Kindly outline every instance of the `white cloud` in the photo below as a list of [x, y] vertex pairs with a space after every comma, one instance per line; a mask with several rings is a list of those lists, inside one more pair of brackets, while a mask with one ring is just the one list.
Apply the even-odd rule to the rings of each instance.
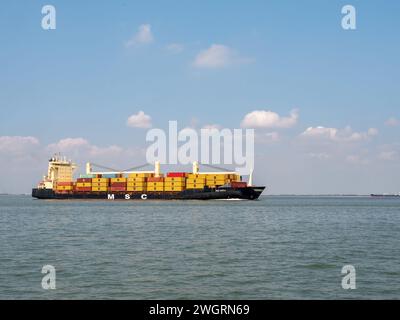
[[192, 117], [190, 121], [190, 125], [188, 125], [192, 128], [196, 128], [197, 127], [199, 123], [199, 119], [195, 117]]
[[325, 160], [331, 158], [331, 155], [327, 153], [323, 152], [319, 153], [310, 153], [307, 155], [311, 158], [322, 160]]
[[262, 144], [267, 143], [274, 143], [280, 141], [280, 136], [278, 132], [269, 132], [267, 133], [256, 133], [255, 136], [255, 140], [256, 142]]
[[354, 164], [360, 164], [365, 165], [369, 164], [369, 160], [361, 157], [362, 156], [356, 155], [350, 155], [346, 157], [346, 161], [349, 163]]
[[152, 126], [152, 121], [150, 116], [145, 114], [143, 111], [139, 111], [137, 114], [134, 114], [129, 117], [127, 121], [127, 125], [130, 127], [141, 128], [151, 128]]
[[99, 146], [92, 144], [87, 140], [83, 138], [66, 138], [49, 145], [42, 150], [43, 157], [46, 158], [56, 153], [61, 153], [61, 155], [71, 159], [80, 166], [78, 172], [82, 173], [85, 169], [84, 164], [91, 161], [102, 164], [108, 167], [120, 170], [124, 169], [132, 165], [132, 160], [139, 164], [146, 162], [145, 157], [145, 149], [138, 147], [123, 148], [117, 145]]
[[302, 136], [307, 137], [314, 138], [312, 137], [321, 138], [326, 138], [332, 140], [334, 140], [337, 134], [338, 130], [339, 129], [333, 128], [327, 128], [320, 126], [318, 127], [311, 127], [307, 128], [305, 132], [302, 133]]
[[360, 162], [360, 157], [356, 155], [350, 155], [346, 157], [346, 161], [351, 163], [355, 163], [356, 164]]
[[378, 158], [382, 160], [389, 161], [393, 161], [398, 159], [399, 155], [400, 154], [396, 151], [383, 151], [379, 154]]
[[29, 193], [31, 189], [42, 176], [46, 167], [47, 156], [42, 157], [42, 148], [38, 139], [30, 136], [0, 136], [0, 193]]
[[297, 122], [299, 117], [298, 110], [291, 110], [290, 116], [286, 117], [282, 117], [278, 114], [274, 112], [270, 111], [260, 110], [256, 110], [252, 112], [247, 114], [241, 122], [241, 126], [245, 128], [289, 128], [294, 126]]
[[26, 153], [34, 150], [40, 146], [39, 140], [37, 138], [29, 136], [0, 136], [0, 153], [7, 156], [14, 155], [23, 155]]
[[389, 118], [385, 123], [386, 127], [387, 126], [395, 127], [400, 125], [400, 120], [397, 119], [393, 117]]
[[182, 128], [184, 129], [179, 130], [178, 134], [181, 135], [191, 135], [195, 133], [196, 134], [198, 134], [198, 130], [197, 132], [196, 129], [188, 126], [189, 127]]
[[128, 41], [124, 44], [128, 47], [139, 45], [149, 44], [153, 42], [154, 38], [151, 29], [151, 25], [149, 24], [143, 24], [141, 25], [140, 25], [136, 34]]
[[238, 55], [234, 50], [227, 46], [219, 44], [212, 44], [208, 49], [204, 50], [197, 54], [194, 61], [193, 65], [198, 68], [207, 68], [211, 69], [224, 68], [230, 66], [234, 64], [238, 64], [245, 63], [251, 61], [248, 59], [242, 58], [238, 56]]
[[75, 158], [90, 157], [115, 156], [123, 152], [123, 149], [117, 146], [100, 147], [90, 144], [86, 139], [82, 138], [65, 138], [55, 143], [48, 145], [45, 152], [52, 153], [61, 153]]
[[379, 130], [375, 128], [370, 128], [369, 130], [368, 128], [368, 132], [367, 135], [371, 137], [376, 136], [379, 134]]
[[105, 147], [91, 146], [90, 149], [89, 155], [93, 156], [94, 157], [106, 156], [111, 155], [115, 155], [113, 156], [120, 154], [125, 151], [121, 148], [121, 147], [113, 145], [111, 146]]
[[371, 137], [378, 135], [378, 130], [374, 128], [370, 128], [367, 132], [354, 132], [349, 126], [343, 129], [320, 127], [310, 127], [304, 131], [301, 135], [301, 137], [309, 139], [330, 141], [339, 142], [354, 142], [366, 140]]
[[177, 54], [182, 52], [184, 49], [184, 45], [179, 43], [172, 43], [168, 45], [167, 44], [166, 49], [167, 51], [173, 54]]
[[207, 129], [209, 130], [216, 129], [220, 130], [221, 128], [221, 126], [217, 124], [207, 124], [209, 125], [205, 125], [201, 128], [203, 129]]
[[57, 152], [66, 152], [70, 150], [72, 150], [76, 148], [87, 147], [89, 146], [89, 142], [85, 139], [81, 138], [65, 138], [67, 139], [63, 139], [56, 143], [52, 144], [51, 143], [48, 147], [49, 149], [53, 149]]

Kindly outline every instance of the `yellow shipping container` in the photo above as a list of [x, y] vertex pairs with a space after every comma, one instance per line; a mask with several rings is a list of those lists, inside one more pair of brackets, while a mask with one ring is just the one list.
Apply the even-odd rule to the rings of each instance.
[[92, 183], [107, 183], [108, 181], [108, 179], [106, 178], [93, 178], [92, 181]]
[[184, 187], [186, 184], [187, 183], [183, 181], [181, 182], [165, 182], [165, 187], [175, 187], [173, 186], [178, 187]]
[[127, 189], [128, 192], [141, 192], [145, 191], [146, 188], [144, 187], [132, 187], [128, 186]]
[[213, 184], [209, 183], [211, 184], [206, 184], [207, 187], [214, 188], [214, 187], [226, 185], [224, 184], [219, 183], [217, 184]]
[[92, 191], [97, 192], [107, 192], [108, 188], [106, 187], [92, 187]]
[[230, 177], [228, 176], [224, 177], [207, 177], [206, 181], [207, 180], [230, 180]]
[[78, 187], [92, 187], [92, 183], [83, 183], [79, 182], [75, 185]]
[[145, 182], [146, 180], [146, 178], [142, 177], [134, 178], [130, 177], [127, 179], [128, 183], [131, 182]]
[[154, 173], [132, 173], [127, 176], [130, 178], [143, 178], [154, 177]]
[[164, 187], [164, 182], [148, 182], [147, 184], [150, 188], [150, 186], [157, 187]]
[[160, 192], [164, 191], [164, 187], [160, 187], [148, 186], [147, 189], [147, 191]]
[[169, 187], [166, 186], [165, 189], [166, 192], [177, 191], [181, 191], [185, 190], [185, 187], [181, 186], [183, 187], [179, 187], [175, 186]]
[[58, 177], [57, 182], [71, 182], [71, 179], [69, 178], [59, 178]]
[[111, 178], [111, 183], [116, 183], [120, 182], [125, 183], [127, 182], [127, 178]]
[[204, 178], [200, 178], [192, 179], [190, 178], [186, 180], [187, 185], [188, 184], [199, 183], [205, 183], [206, 181], [206, 179]]
[[188, 189], [203, 189], [205, 186], [205, 184], [187, 184], [186, 187]]
[[139, 187], [143, 188], [147, 186], [147, 184], [145, 183], [140, 182], [142, 183], [136, 183], [128, 182], [127, 187]]
[[231, 181], [228, 179], [216, 179], [214, 180], [208, 180], [207, 179], [206, 184], [222, 185], [226, 183], [228, 183]]
[[207, 174], [206, 177], [207, 180], [210, 179], [222, 180], [223, 179], [229, 179], [230, 175], [231, 174]]
[[189, 179], [196, 179], [200, 177], [204, 178], [204, 175], [196, 174], [188, 174], [187, 177]]
[[73, 189], [73, 187], [71, 186], [57, 186], [57, 190], [60, 191], [72, 191]]
[[163, 180], [166, 182], [184, 182], [186, 178], [184, 177], [167, 177]]
[[103, 183], [92, 183], [92, 187], [107, 187], [108, 185], [108, 183], [101, 182]]

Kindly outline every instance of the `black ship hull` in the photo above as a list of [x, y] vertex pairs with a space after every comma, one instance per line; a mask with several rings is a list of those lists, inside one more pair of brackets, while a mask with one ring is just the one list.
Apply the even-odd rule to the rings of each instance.
[[75, 192], [57, 193], [50, 189], [32, 189], [32, 197], [45, 200], [222, 200], [227, 199], [257, 200], [265, 189], [265, 187], [246, 187], [244, 188], [225, 188], [197, 190], [186, 190], [179, 192]]

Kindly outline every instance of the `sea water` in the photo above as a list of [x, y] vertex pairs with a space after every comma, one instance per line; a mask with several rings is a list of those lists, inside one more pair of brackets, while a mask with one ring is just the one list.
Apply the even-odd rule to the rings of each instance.
[[[47, 201], [35, 200], [28, 196], [5, 196], [0, 196], [0, 299], [357, 299], [398, 299], [400, 295], [400, 198], [340, 197], [314, 197], [262, 196], [259, 201]], [[55, 290], [45, 290], [42, 285], [42, 268], [48, 264], [55, 269]], [[347, 265], [354, 265], [356, 289], [345, 290], [342, 285], [343, 279], [342, 268]]]

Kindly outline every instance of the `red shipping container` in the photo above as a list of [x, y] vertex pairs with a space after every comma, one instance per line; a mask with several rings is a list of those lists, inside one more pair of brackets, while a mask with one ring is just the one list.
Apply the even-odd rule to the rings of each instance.
[[127, 184], [124, 182], [113, 182], [115, 183], [111, 183], [110, 186], [113, 187], [126, 187]]
[[57, 182], [57, 186], [72, 186], [73, 184], [73, 182]]
[[167, 177], [186, 177], [186, 172], [171, 172], [167, 174]]
[[92, 190], [92, 188], [90, 187], [76, 187], [75, 191], [76, 190], [78, 192], [91, 192]]
[[231, 182], [231, 187], [234, 188], [246, 188], [247, 186], [247, 182]]
[[147, 181], [150, 182], [163, 182], [164, 180], [164, 178], [162, 177], [151, 177], [147, 178]]
[[126, 191], [126, 187], [110, 187], [110, 191], [119, 192], [124, 192]]
[[82, 183], [91, 183], [92, 181], [92, 179], [90, 178], [79, 178], [78, 177], [77, 182]]

